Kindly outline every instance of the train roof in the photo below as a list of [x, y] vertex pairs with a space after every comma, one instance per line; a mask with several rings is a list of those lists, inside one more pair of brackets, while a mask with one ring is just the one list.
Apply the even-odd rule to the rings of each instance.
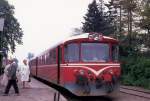
[[35, 59], [37, 57], [43, 56], [41, 55], [43, 54], [50, 50], [55, 48], [59, 45], [63, 44], [69, 41], [80, 40], [85, 39], [89, 39], [89, 35], [93, 35], [96, 34], [98, 35], [102, 35], [103, 39], [104, 40], [105, 40], [113, 42], [117, 42], [119, 41], [115, 39], [107, 36], [104, 36], [100, 33], [83, 33], [83, 34], [72, 36], [66, 39], [58, 44], [54, 45], [53, 47], [49, 48], [38, 55], [34, 58], [32, 59]]
[[[63, 41], [63, 43], [67, 42], [68, 41], [79, 39], [88, 39], [89, 37], [89, 35], [94, 35], [95, 33], [91, 33], [93, 34], [89, 33], [83, 33], [85, 34], [76, 35], [68, 38]], [[106, 40], [118, 42], [118, 40], [107, 36], [104, 36], [100, 33], [96, 33], [97, 34], [102, 35], [103, 39]]]

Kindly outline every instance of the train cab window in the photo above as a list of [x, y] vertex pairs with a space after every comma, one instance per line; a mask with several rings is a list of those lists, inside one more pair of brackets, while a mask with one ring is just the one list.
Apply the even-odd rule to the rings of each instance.
[[112, 45], [112, 60], [116, 62], [118, 61], [119, 55], [119, 47], [116, 45]]
[[84, 62], [107, 62], [109, 59], [109, 44], [103, 43], [82, 43], [81, 46], [81, 60]]
[[79, 44], [75, 43], [72, 43], [65, 46], [65, 62], [79, 62]]

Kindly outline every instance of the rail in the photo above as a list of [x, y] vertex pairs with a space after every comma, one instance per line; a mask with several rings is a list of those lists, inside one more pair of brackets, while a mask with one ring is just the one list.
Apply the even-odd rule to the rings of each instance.
[[150, 99], [150, 92], [148, 91], [141, 90], [133, 88], [122, 86], [120, 86], [120, 92], [132, 95], [142, 97], [148, 99]]

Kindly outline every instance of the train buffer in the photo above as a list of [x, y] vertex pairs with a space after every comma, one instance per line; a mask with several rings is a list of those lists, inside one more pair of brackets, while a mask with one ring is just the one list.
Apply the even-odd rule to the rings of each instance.
[[[39, 81], [35, 80], [37, 79], [32, 78], [30, 83], [27, 86], [27, 88], [22, 88], [22, 86], [21, 82], [18, 82], [18, 83], [20, 94], [19, 96], [15, 96], [14, 90], [13, 87], [10, 89], [9, 96], [3, 96], [4, 88], [1, 84], [0, 87], [0, 101], [57, 101], [54, 99], [57, 99], [53, 96], [55, 96], [59, 93], [55, 91], [55, 90], [48, 86], [44, 84]], [[60, 97], [59, 101], [67, 101], [61, 94]]]

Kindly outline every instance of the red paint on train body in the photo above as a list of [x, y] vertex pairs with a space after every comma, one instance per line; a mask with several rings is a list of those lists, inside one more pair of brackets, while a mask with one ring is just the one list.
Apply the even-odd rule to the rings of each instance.
[[[50, 49], [47, 50], [40, 55], [30, 61], [31, 71], [33, 75], [43, 79], [60, 86], [63, 87], [72, 93], [78, 96], [93, 96], [106, 95], [113, 92], [117, 89], [121, 72], [120, 64], [118, 60], [118, 42], [116, 39], [104, 36], [101, 35], [103, 34], [95, 33], [86, 33], [84, 34], [75, 36], [68, 39], [59, 45], [60, 48], [57, 47]], [[60, 68], [58, 68], [58, 61], [60, 61]], [[58, 60], [58, 51], [60, 55]]]

